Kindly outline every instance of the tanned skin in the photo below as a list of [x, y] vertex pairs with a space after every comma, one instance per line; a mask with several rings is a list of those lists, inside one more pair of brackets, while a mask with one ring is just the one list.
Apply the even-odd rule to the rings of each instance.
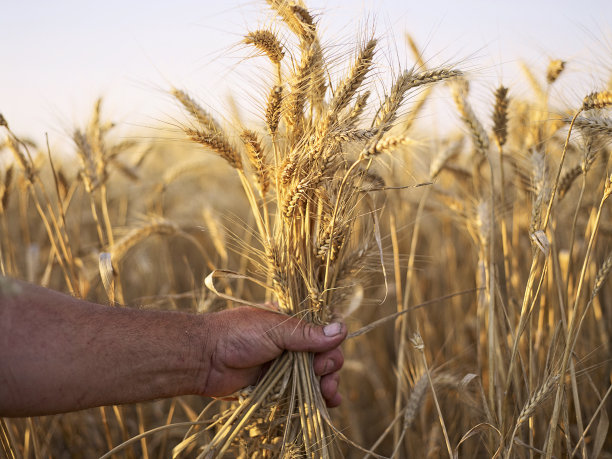
[[221, 398], [258, 381], [271, 362], [285, 351], [306, 351], [316, 353], [313, 362], [315, 373], [320, 376], [321, 393], [330, 407], [338, 406], [342, 400], [338, 390], [338, 372], [344, 363], [340, 345], [348, 333], [344, 324], [333, 323], [321, 328], [275, 312], [253, 307], [241, 307], [208, 314], [195, 314], [106, 306], [84, 301], [49, 289], [0, 276], [0, 417], [19, 417], [45, 415], [79, 410], [97, 406], [130, 403], [189, 394]]

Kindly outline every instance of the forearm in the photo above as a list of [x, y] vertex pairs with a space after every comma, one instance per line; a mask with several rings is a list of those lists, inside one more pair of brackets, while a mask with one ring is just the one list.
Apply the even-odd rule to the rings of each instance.
[[207, 345], [207, 321], [201, 316], [174, 312], [148, 311], [109, 307], [86, 302], [56, 292], [12, 280], [19, 291], [0, 295], [0, 414], [6, 416], [27, 416], [77, 410], [95, 406], [133, 402], [198, 392], [198, 383], [206, 380], [208, 360]]

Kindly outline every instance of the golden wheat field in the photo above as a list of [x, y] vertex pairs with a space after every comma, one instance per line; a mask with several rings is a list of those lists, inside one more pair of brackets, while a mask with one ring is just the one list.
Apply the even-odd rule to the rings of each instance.
[[[0, 115], [0, 273], [118, 308], [133, 307], [188, 311], [199, 314], [245, 304], [277, 303], [281, 312], [321, 325], [339, 317], [348, 325], [341, 382], [342, 406], [327, 410], [318, 389], [309, 353], [287, 352], [277, 359], [258, 385], [244, 389], [235, 402], [190, 396], [34, 418], [2, 418], [0, 428], [1, 454], [8, 458], [215, 458], [439, 458], [612, 458], [612, 353], [612, 198], [612, 80], [580, 96], [581, 102], [571, 107], [552, 96], [563, 81], [567, 63], [556, 58], [544, 63], [545, 72], [525, 66], [522, 71], [530, 91], [518, 91], [502, 82], [489, 93], [476, 92], [472, 62], [433, 65], [409, 35], [410, 65], [389, 70], [384, 42], [374, 31], [354, 30], [352, 53], [339, 55], [327, 48], [315, 14], [301, 1], [269, 0], [261, 6], [266, 25], [240, 31], [239, 45], [269, 70], [260, 77], [253, 116], [218, 117], [208, 107], [207, 94], [171, 84], [165, 89], [183, 115], [164, 121], [152, 140], [118, 133], [100, 98], [83, 126], [73, 129], [71, 150], [59, 152], [13, 131], [9, 117]], [[418, 119], [432, 98], [448, 107], [454, 121], [440, 130], [427, 129]], [[473, 107], [486, 103], [486, 115]]]

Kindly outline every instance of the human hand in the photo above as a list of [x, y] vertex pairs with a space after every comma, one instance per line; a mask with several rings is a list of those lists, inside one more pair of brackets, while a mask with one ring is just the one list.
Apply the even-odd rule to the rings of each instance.
[[320, 376], [321, 392], [328, 406], [335, 407], [341, 403], [341, 397], [338, 392], [339, 376], [338, 372], [343, 364], [343, 356], [339, 346], [348, 332], [342, 323], [332, 323], [324, 327], [312, 325], [296, 318], [252, 307], [241, 307], [209, 314], [205, 316], [207, 331], [207, 361], [210, 362], [205, 382], [201, 391], [202, 395], [218, 397], [227, 396], [246, 386], [255, 384], [266, 370], [267, 364], [282, 354], [283, 350], [296, 351], [305, 351], [315, 353], [313, 364], [315, 374]]

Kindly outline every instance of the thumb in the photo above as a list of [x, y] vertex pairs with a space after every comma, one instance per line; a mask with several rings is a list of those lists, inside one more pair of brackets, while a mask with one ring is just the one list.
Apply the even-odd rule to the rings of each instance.
[[278, 347], [292, 351], [323, 352], [337, 348], [347, 335], [346, 325], [337, 321], [324, 326], [318, 326], [295, 318], [288, 320], [284, 320], [271, 330], [269, 331], [269, 335]]

